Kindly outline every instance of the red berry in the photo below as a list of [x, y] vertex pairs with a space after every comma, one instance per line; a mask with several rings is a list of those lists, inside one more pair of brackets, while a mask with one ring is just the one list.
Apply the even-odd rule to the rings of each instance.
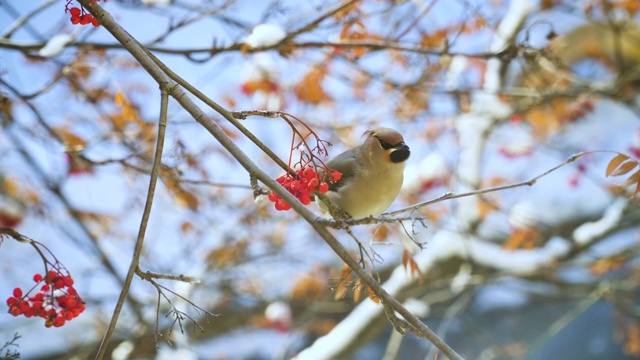
[[67, 301], [67, 308], [73, 309], [74, 308], [77, 306], [77, 301], [73, 298], [68, 298]]
[[92, 17], [91, 22], [94, 27], [98, 27], [99, 25], [98, 20], [94, 17]]
[[278, 194], [273, 191], [271, 191], [268, 197], [268, 198], [271, 202], [275, 202], [280, 198]]
[[61, 279], [59, 279], [55, 281], [53, 285], [54, 285], [54, 289], [60, 289], [64, 287], [65, 287], [64, 281]]
[[311, 197], [309, 192], [308, 191], [304, 191], [306, 192], [301, 193], [299, 197], [298, 198], [302, 204], [307, 205], [309, 205], [311, 201]]
[[80, 16], [80, 24], [85, 25], [90, 23], [91, 21], [91, 15], [89, 14], [85, 14]]
[[29, 308], [24, 314], [25, 317], [29, 318], [34, 316], [35, 314], [35, 309], [31, 308]]
[[319, 180], [316, 178], [312, 178], [309, 182], [307, 188], [308, 186], [308, 190], [312, 192], [315, 192], [319, 184]]
[[324, 181], [319, 184], [319, 191], [322, 193], [326, 193], [329, 189], [329, 185], [325, 182]]
[[9, 297], [6, 301], [7, 305], [11, 307], [17, 303], [18, 301], [18, 299], [14, 297]]
[[341, 178], [342, 174], [340, 172], [336, 171], [334, 171], [331, 175], [332, 181], [335, 182], [339, 181]]
[[21, 315], [21, 312], [17, 305], [15, 305], [10, 307], [9, 313], [14, 316], [18, 316]]
[[13, 294], [15, 298], [21, 298], [23, 294], [22, 290], [18, 287], [13, 290]]
[[17, 305], [19, 309], [21, 314], [23, 314], [28, 311], [30, 307], [28, 303], [24, 301], [20, 301]]
[[74, 281], [72, 277], [70, 276], [66, 276], [62, 278], [66, 287], [70, 287], [74, 285]]
[[53, 282], [57, 279], [58, 275], [57, 271], [51, 270], [48, 272], [48, 276], [47, 283], [51, 283]]
[[69, 10], [69, 11], [72, 16], [79, 16], [81, 11], [80, 10], [78, 7], [74, 7]]
[[289, 204], [283, 199], [279, 199], [275, 204], [275, 206], [276, 210], [281, 211], [286, 211], [290, 209], [291, 208]]
[[304, 169], [303, 170], [302, 176], [305, 178], [310, 179], [315, 177], [316, 175], [315, 171], [310, 167], [308, 167]]
[[37, 273], [38, 274], [35, 274], [33, 278], [34, 282], [36, 282], [37, 283], [42, 281], [43, 280], [43, 276], [42, 275]]
[[290, 192], [295, 192], [301, 190], [302, 186], [301, 182], [297, 180], [295, 180], [290, 183], [289, 188]]
[[54, 321], [53, 326], [56, 327], [60, 327], [64, 325], [66, 320], [65, 319], [63, 316], [57, 316]]
[[81, 16], [71, 16], [70, 20], [73, 25], [79, 24], [81, 20], [80, 17]]
[[42, 292], [46, 292], [50, 291], [50, 286], [47, 284], [46, 284], [42, 286], [41, 289]]

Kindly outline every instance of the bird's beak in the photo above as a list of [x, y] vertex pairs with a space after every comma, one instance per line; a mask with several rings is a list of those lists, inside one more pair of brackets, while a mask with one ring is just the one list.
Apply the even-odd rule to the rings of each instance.
[[389, 156], [391, 161], [394, 163], [399, 163], [404, 161], [409, 158], [410, 154], [410, 149], [404, 142], [400, 142], [393, 147]]

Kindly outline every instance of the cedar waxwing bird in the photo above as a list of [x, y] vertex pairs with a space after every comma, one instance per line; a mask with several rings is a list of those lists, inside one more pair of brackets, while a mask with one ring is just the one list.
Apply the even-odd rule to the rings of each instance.
[[[329, 190], [326, 195], [332, 203], [343, 210], [354, 218], [359, 218], [379, 215], [385, 211], [395, 199], [402, 186], [405, 161], [410, 157], [410, 149], [404, 142], [402, 135], [394, 130], [387, 128], [379, 127], [368, 130], [363, 134], [366, 138], [363, 144], [338, 155], [326, 163], [327, 167], [342, 173], [340, 180], [329, 185]], [[320, 201], [320, 206], [326, 211], [328, 207]]]

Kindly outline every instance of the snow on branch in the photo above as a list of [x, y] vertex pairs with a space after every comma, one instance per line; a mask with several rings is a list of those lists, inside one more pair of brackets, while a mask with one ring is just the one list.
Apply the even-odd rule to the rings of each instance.
[[588, 222], [583, 224], [574, 230], [573, 234], [573, 238], [576, 243], [580, 245], [587, 245], [597, 239], [601, 238], [603, 235], [612, 230], [620, 223], [623, 214], [629, 203], [628, 199], [622, 198], [618, 198], [611, 203], [599, 220], [592, 222]]

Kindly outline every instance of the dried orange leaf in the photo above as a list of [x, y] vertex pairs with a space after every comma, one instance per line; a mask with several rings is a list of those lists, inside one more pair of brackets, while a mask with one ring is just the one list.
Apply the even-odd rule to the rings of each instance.
[[340, 276], [340, 280], [343, 281], [349, 281], [351, 280], [352, 272], [351, 268], [347, 265], [345, 264], [341, 270]]
[[327, 285], [325, 281], [321, 277], [309, 274], [305, 274], [297, 279], [291, 291], [291, 298], [295, 300], [311, 300], [320, 298], [325, 292]]
[[125, 99], [124, 95], [121, 91], [117, 91], [115, 94], [114, 99], [115, 104], [119, 107], [120, 107], [124, 105], [126, 100]]
[[638, 170], [635, 172], [621, 184], [621, 186], [626, 188], [626, 187], [639, 182], [640, 180], [640, 170]]
[[176, 198], [178, 205], [186, 207], [194, 211], [197, 211], [199, 206], [199, 201], [197, 197], [192, 193], [183, 189], [179, 189], [181, 190], [176, 193]]
[[638, 166], [638, 162], [634, 160], [629, 160], [621, 165], [615, 170], [611, 173], [611, 176], [618, 176], [626, 174], [632, 170], [637, 166]]
[[624, 347], [624, 353], [630, 356], [636, 357], [640, 356], [640, 326], [636, 324], [627, 324], [627, 330], [625, 335], [626, 339]]
[[367, 287], [368, 295], [371, 300], [376, 303], [380, 303], [380, 299], [370, 287]]
[[340, 282], [337, 287], [335, 291], [334, 300], [340, 300], [344, 298], [346, 294], [347, 290], [347, 288], [344, 282]]
[[623, 154], [619, 154], [611, 160], [607, 166], [606, 173], [606, 177], [610, 176], [615, 169], [623, 162], [630, 158], [629, 157], [629, 156]]
[[354, 303], [358, 303], [361, 299], [363, 288], [361, 285], [361, 280], [362, 279], [358, 278], [355, 283], [354, 289], [354, 293], [353, 298]]
[[410, 257], [409, 251], [405, 249], [403, 250], [402, 259], [402, 263], [405, 270], [407, 269], [407, 265], [409, 261]]
[[411, 272], [412, 276], [415, 276], [416, 273], [420, 274], [420, 270], [419, 267], [417, 263], [414, 259], [411, 259], [410, 263], [411, 267]]
[[61, 127], [57, 128], [52, 129], [60, 138], [64, 145], [71, 149], [75, 151], [79, 151], [85, 148], [87, 144], [85, 140], [79, 136], [73, 133], [65, 127]]
[[305, 75], [305, 76], [298, 84], [294, 86], [294, 91], [299, 100], [316, 105], [331, 99], [325, 91], [322, 83], [326, 75], [326, 69], [318, 66], [313, 69]]

